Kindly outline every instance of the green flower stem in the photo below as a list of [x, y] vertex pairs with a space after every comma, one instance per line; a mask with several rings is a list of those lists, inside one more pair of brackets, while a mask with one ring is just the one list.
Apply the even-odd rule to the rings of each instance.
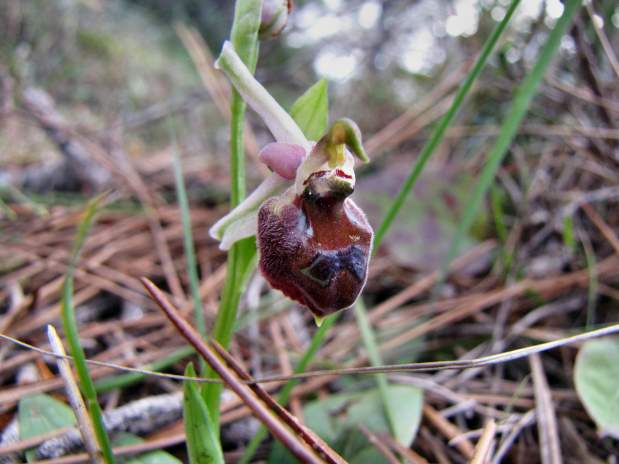
[[[228, 266], [224, 288], [212, 337], [227, 348], [231, 339], [241, 294], [248, 272], [254, 261], [255, 247], [253, 239], [245, 239], [233, 245], [228, 255]], [[232, 46], [252, 74], [255, 69], [258, 55], [258, 33], [260, 22], [262, 4], [261, 0], [237, 0], [235, 7], [235, 14], [231, 34]], [[235, 208], [246, 195], [245, 175], [245, 157], [243, 147], [243, 134], [245, 110], [246, 106], [238, 92], [234, 91], [232, 96], [230, 133], [231, 207]], [[222, 385], [210, 385], [204, 388], [203, 393], [216, 435], [219, 433], [220, 401]], [[210, 368], [207, 372], [207, 377], [212, 378], [217, 376]]]

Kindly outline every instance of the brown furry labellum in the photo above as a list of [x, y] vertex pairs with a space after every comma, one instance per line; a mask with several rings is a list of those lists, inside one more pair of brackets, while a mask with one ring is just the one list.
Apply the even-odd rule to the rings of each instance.
[[301, 195], [296, 195], [292, 190], [266, 201], [259, 210], [257, 236], [260, 255], [260, 269], [271, 286], [281, 291], [287, 296], [306, 306], [319, 318], [353, 305], [365, 285], [373, 235], [373, 231], [363, 212], [349, 196], [353, 192], [348, 175], [341, 168], [313, 172], [304, 183], [305, 189]]

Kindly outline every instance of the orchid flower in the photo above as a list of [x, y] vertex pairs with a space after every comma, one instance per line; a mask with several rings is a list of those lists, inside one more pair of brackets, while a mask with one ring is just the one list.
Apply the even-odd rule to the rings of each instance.
[[348, 119], [339, 119], [333, 123], [326, 134], [319, 141], [309, 141], [292, 118], [255, 79], [238, 56], [230, 43], [226, 42], [215, 65], [219, 69], [223, 70], [242, 97], [262, 118], [277, 141], [266, 145], [258, 156], [273, 172], [240, 204], [215, 224], [210, 231], [212, 237], [221, 241], [220, 248], [228, 249], [238, 240], [256, 235], [260, 259], [259, 267], [268, 282], [287, 296], [308, 307], [318, 320], [331, 313], [352, 306], [365, 285], [373, 235], [373, 231], [361, 209], [349, 198], [355, 187], [354, 156], [367, 163], [368, 158], [362, 146], [360, 133], [355, 123]]

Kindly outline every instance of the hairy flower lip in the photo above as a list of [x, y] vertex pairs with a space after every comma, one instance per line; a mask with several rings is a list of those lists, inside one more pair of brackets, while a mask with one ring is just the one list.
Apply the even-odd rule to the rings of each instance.
[[326, 201], [302, 196], [289, 196], [283, 195], [266, 201], [260, 209], [257, 235], [260, 254], [260, 270], [272, 287], [278, 289], [288, 297], [309, 308], [317, 319], [350, 307], [358, 297], [366, 283], [369, 259], [371, 255], [373, 231], [364, 213], [349, 197], [334, 197]]

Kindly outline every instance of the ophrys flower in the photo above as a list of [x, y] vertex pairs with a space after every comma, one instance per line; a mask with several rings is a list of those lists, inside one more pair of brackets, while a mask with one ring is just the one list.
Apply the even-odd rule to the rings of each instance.
[[236, 241], [257, 234], [260, 270], [271, 285], [289, 297], [306, 306], [319, 318], [352, 305], [365, 285], [373, 235], [373, 231], [364, 214], [350, 197], [355, 188], [354, 157], [369, 161], [362, 147], [360, 133], [355, 123], [348, 119], [340, 119], [333, 123], [326, 134], [318, 142], [308, 141], [294, 121], [253, 77], [236, 54], [230, 43], [226, 42], [216, 65], [225, 72], [244, 99], [263, 119], [276, 140], [261, 151], [260, 157], [273, 171], [246, 200], [215, 224], [209, 233], [221, 242], [220, 248], [227, 249]]

